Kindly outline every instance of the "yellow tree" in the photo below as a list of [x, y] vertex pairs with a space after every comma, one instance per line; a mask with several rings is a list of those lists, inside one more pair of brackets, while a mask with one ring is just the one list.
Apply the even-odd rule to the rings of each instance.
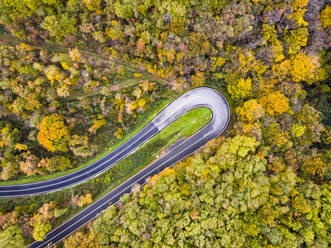
[[318, 154], [311, 156], [306, 159], [302, 166], [302, 171], [306, 174], [313, 175], [317, 175], [317, 174], [321, 177], [323, 177], [326, 172], [328, 168], [326, 167], [328, 167], [321, 154]]
[[306, 55], [307, 54], [301, 53], [297, 53], [291, 60], [291, 67], [289, 72], [292, 77], [293, 81], [296, 82], [305, 81], [310, 84], [314, 81], [317, 68], [316, 64], [318, 64], [318, 58], [314, 58]]
[[95, 238], [97, 238], [91, 234], [84, 234], [84, 233], [80, 231], [77, 231], [65, 239], [63, 244], [64, 246], [64, 248], [95, 248], [102, 247], [96, 242]]
[[327, 5], [321, 12], [320, 16], [321, 26], [324, 29], [331, 26], [331, 6], [329, 5]]
[[250, 95], [252, 87], [252, 82], [251, 78], [248, 77], [247, 79], [241, 78], [234, 83], [232, 83], [228, 84], [227, 89], [233, 99], [237, 100], [239, 99], [243, 99]]
[[52, 227], [50, 223], [41, 223], [37, 225], [36, 225], [33, 230], [33, 238], [38, 241], [42, 241], [43, 240], [45, 235], [52, 229]]
[[68, 145], [70, 137], [68, 128], [65, 126], [63, 118], [59, 115], [55, 114], [52, 114], [52, 115], [44, 117], [41, 122], [40, 127], [39, 133], [37, 138], [39, 143], [51, 152], [60, 151], [66, 152], [68, 149]]
[[262, 106], [258, 103], [256, 99], [251, 99], [243, 103], [245, 104], [241, 107], [237, 107], [236, 110], [235, 110], [239, 120], [247, 122], [252, 122], [257, 119], [263, 117], [264, 113]]
[[278, 90], [267, 95], [262, 97], [260, 100], [260, 102], [265, 110], [269, 115], [280, 115], [287, 111], [289, 107], [289, 99], [281, 93]]

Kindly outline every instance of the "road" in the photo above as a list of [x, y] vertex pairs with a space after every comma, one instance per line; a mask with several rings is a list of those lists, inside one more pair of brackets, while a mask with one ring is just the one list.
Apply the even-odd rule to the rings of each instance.
[[7, 197], [28, 196], [50, 192], [76, 185], [92, 178], [107, 170], [113, 166], [119, 161], [133, 152], [150, 139], [185, 113], [195, 108], [202, 107], [208, 107], [212, 112], [212, 118], [208, 124], [187, 139], [173, 147], [164, 155], [131, 177], [126, 181], [57, 228], [48, 233], [43, 241], [37, 241], [30, 245], [31, 248], [51, 247], [93, 219], [112, 204], [116, 203], [124, 193], [130, 193], [132, 187], [136, 184], [144, 184], [147, 178], [159, 173], [164, 169], [175, 164], [199, 149], [210, 140], [218, 137], [225, 131], [230, 121], [230, 110], [228, 102], [222, 94], [215, 90], [207, 87], [198, 87], [184, 94], [169, 104], [149, 123], [145, 127], [129, 140], [119, 147], [104, 157], [88, 166], [80, 170], [61, 177], [41, 182], [27, 184], [6, 186], [0, 186], [0, 197]]

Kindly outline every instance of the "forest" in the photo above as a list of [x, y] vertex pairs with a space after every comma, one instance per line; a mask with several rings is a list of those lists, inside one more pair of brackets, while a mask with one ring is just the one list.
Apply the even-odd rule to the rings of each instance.
[[[88, 165], [130, 138], [169, 102], [190, 89], [200, 86], [210, 86], [228, 97], [234, 117], [229, 134], [209, 142], [205, 147], [183, 161], [155, 176], [143, 187], [136, 188], [94, 220], [55, 246], [59, 248], [190, 247], [259, 248], [328, 248], [331, 243], [331, 173], [330, 168], [331, 152], [331, 87], [330, 80], [331, 64], [331, 0], [0, 0], [0, 185], [34, 182], [64, 175]], [[204, 109], [197, 109], [181, 119], [137, 151], [103, 174], [81, 185], [44, 195], [22, 198], [0, 199], [0, 248], [22, 248], [36, 240], [43, 240], [44, 235], [109, 191], [131, 175], [151, 162], [163, 150], [178, 139], [189, 136], [209, 121], [210, 113]]]

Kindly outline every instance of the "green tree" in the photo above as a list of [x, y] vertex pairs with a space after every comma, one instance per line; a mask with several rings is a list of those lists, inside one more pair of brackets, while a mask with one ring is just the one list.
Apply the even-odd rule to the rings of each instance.
[[9, 227], [0, 233], [0, 247], [7, 248], [21, 248], [26, 247], [26, 243], [24, 238], [22, 234], [22, 232], [18, 226], [19, 225], [15, 225]]
[[134, 11], [135, 1], [131, 0], [117, 0], [116, 2], [115, 0], [114, 7], [116, 15], [120, 18], [127, 19], [128, 19], [133, 17]]
[[35, 226], [33, 230], [33, 238], [38, 241], [40, 241], [44, 240], [44, 236], [50, 231], [51, 231], [52, 227], [50, 223], [46, 222], [48, 223], [41, 223]]
[[49, 33], [51, 37], [55, 37], [58, 42], [62, 41], [65, 36], [69, 34], [74, 34], [76, 33], [75, 24], [76, 26], [76, 21], [74, 17], [70, 17], [68, 13], [63, 13], [65, 14], [60, 14], [56, 16], [54, 15], [47, 16], [44, 20], [41, 25], [41, 27], [49, 31]]
[[43, 174], [45, 169], [50, 172], [63, 171], [72, 167], [71, 161], [67, 158], [63, 156], [54, 156], [54, 157], [42, 159], [39, 163], [38, 166], [40, 170], [40, 173]]

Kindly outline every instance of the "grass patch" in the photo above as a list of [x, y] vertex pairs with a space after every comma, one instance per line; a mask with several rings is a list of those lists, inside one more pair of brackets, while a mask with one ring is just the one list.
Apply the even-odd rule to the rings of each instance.
[[169, 144], [173, 143], [173, 142], [179, 138], [184, 136], [188, 137], [189, 136], [198, 130], [203, 126], [208, 123], [211, 119], [212, 115], [211, 111], [207, 108], [206, 107], [202, 107], [190, 111], [186, 114], [181, 117], [176, 121], [166, 128], [160, 132], [161, 133], [152, 139], [169, 139]]
[[109, 179], [112, 181], [117, 178], [118, 179], [123, 177], [128, 178], [127, 176], [133, 171], [138, 168], [137, 172], [139, 170], [143, 167], [150, 162], [153, 161], [160, 152], [168, 147], [180, 138], [183, 137], [188, 137], [200, 129], [211, 120], [212, 112], [207, 108], [200, 108], [192, 110], [183, 116], [163, 130], [157, 135], [148, 142], [140, 147], [137, 151], [121, 161], [114, 167], [109, 172]]

